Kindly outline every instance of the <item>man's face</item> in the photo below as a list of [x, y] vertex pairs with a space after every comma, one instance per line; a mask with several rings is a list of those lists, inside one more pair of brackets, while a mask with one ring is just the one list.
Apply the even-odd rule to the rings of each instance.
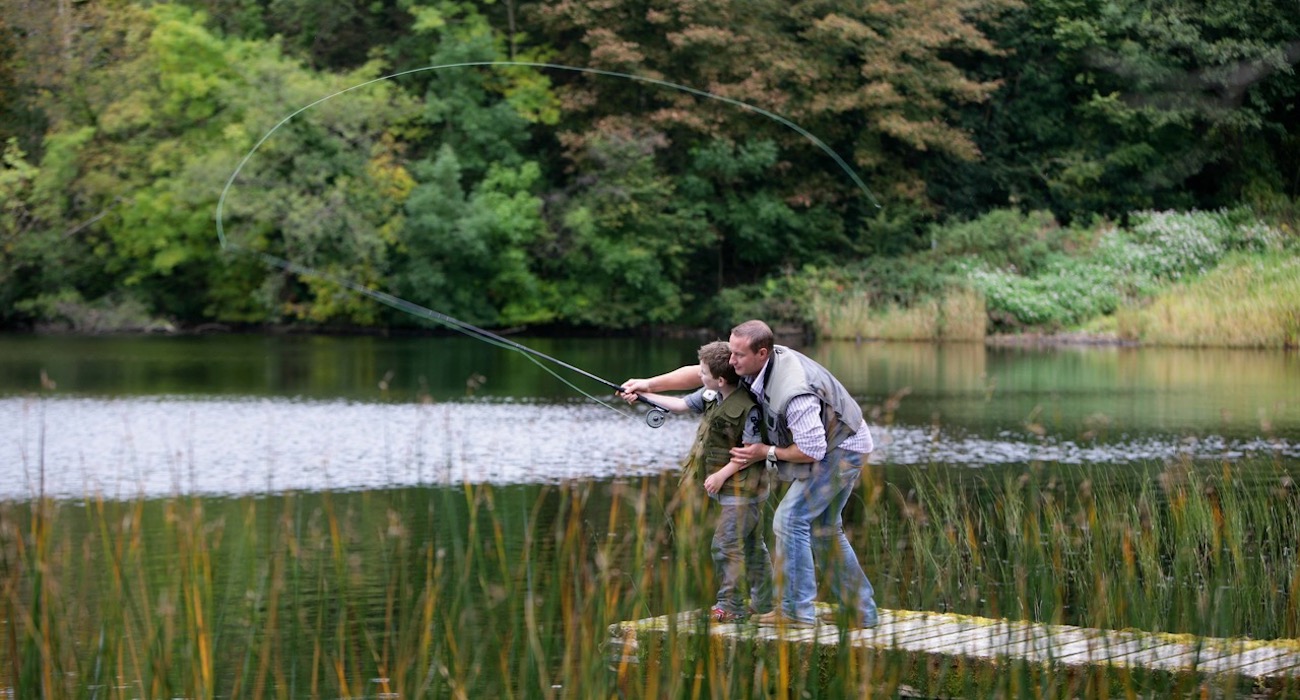
[[767, 361], [769, 352], [767, 348], [760, 349], [757, 353], [750, 348], [748, 339], [732, 334], [729, 339], [730, 363], [740, 376], [753, 377], [760, 372]]

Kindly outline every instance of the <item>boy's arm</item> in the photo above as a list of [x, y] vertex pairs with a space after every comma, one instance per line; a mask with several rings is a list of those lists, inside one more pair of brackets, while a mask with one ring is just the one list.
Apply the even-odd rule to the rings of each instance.
[[[643, 392], [638, 395], [650, 400], [655, 404], [675, 414], [685, 413], [691, 410], [684, 398], [677, 396], [669, 396]], [[628, 399], [629, 403], [635, 402], [638, 394], [632, 393], [624, 393], [623, 396]]]
[[758, 462], [753, 462], [747, 463], [741, 460], [733, 458], [723, 467], [706, 478], [705, 483], [705, 489], [710, 493], [715, 494], [719, 492], [725, 481], [739, 471]]

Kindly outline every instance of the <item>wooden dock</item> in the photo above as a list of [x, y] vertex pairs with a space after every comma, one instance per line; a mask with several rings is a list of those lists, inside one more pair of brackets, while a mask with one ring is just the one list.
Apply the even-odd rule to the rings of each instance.
[[685, 637], [708, 635], [711, 642], [738, 645], [797, 644], [838, 655], [842, 644], [869, 655], [911, 658], [913, 667], [934, 669], [939, 658], [946, 668], [976, 664], [1004, 668], [1014, 662], [1052, 672], [1104, 674], [1115, 669], [1158, 676], [1163, 675], [1196, 683], [1227, 681], [1235, 689], [1247, 689], [1257, 697], [1300, 696], [1300, 640], [1269, 641], [1200, 637], [1125, 630], [1104, 630], [914, 611], [880, 610], [880, 623], [873, 628], [846, 630], [825, 622], [811, 628], [781, 628], [744, 623], [730, 624], [708, 623], [700, 610], [612, 624], [607, 649], [611, 668], [623, 674], [642, 661], [652, 639], [661, 643], [670, 636]]

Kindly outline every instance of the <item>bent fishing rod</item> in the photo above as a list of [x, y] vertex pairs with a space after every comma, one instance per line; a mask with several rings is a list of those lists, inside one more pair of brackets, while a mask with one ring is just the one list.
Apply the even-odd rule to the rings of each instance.
[[[426, 71], [438, 71], [454, 69], [522, 67], [540, 70], [559, 70], [644, 83], [722, 102], [731, 106], [759, 114], [796, 132], [831, 157], [840, 168], [877, 209], [882, 206], [850, 165], [822, 140], [791, 120], [755, 105], [721, 95], [680, 84], [649, 77], [600, 69], [538, 62], [514, 61], [474, 61], [425, 66], [381, 76], [342, 89], [302, 106], [285, 116], [264, 134], [243, 157], [227, 180], [218, 199], [215, 215], [217, 234], [222, 250], [243, 248], [228, 241], [224, 227], [224, 209], [226, 198], [239, 174], [262, 146], [277, 130], [303, 113], [329, 100], [372, 84]], [[335, 277], [260, 251], [244, 248], [272, 265], [292, 272], [325, 278], [361, 294], [408, 313], [443, 323], [486, 342], [521, 352], [546, 371], [568, 383], [535, 358], [540, 358], [624, 393], [621, 386], [543, 353], [485, 330], [386, 293], [368, 288], [351, 280]], [[669, 410], [638, 393], [637, 400], [652, 407], [646, 417], [647, 424], [654, 428], [661, 427]], [[604, 403], [570, 384], [568, 385], [599, 403]]]
[[[272, 255], [223, 241], [223, 248], [240, 250], [260, 258], [267, 264], [296, 274], [317, 277], [334, 283], [406, 313], [440, 323], [465, 334], [496, 346], [520, 352], [532, 358], [539, 358], [598, 382], [622, 394], [622, 386], [585, 370], [490, 331], [383, 291], [369, 288], [350, 279], [336, 276]], [[637, 400], [652, 407], [645, 417], [646, 424], [653, 428], [661, 427], [671, 411], [660, 404], [638, 393]], [[545, 366], [538, 363], [540, 367], [567, 384], [565, 380]], [[573, 385], [569, 386], [600, 403], [604, 403]]]
[[[620, 394], [625, 393], [622, 385], [613, 382], [551, 356], [482, 328], [460, 321], [454, 323], [462, 330], [490, 339], [495, 343], [542, 359], [586, 377], [613, 389]], [[662, 427], [670, 410], [660, 404], [638, 393], [637, 400], [651, 406], [645, 418], [647, 424], [652, 428]]]

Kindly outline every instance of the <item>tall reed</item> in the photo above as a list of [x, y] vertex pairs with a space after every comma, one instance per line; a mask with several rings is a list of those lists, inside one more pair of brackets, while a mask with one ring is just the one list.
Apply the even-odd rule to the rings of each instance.
[[[956, 697], [1076, 696], [1117, 681], [1022, 664], [980, 668], [957, 662], [784, 643], [740, 643], [679, 629], [641, 646], [639, 665], [610, 663], [607, 645], [611, 623], [708, 607], [714, 593], [709, 545], [714, 510], [693, 489], [679, 490], [676, 475], [527, 487], [474, 486], [351, 493], [288, 493], [267, 497], [0, 503], [0, 591], [5, 633], [0, 642], [0, 687], [20, 698], [251, 697], [555, 698], [586, 697], [838, 697], [896, 693], [900, 682]], [[1300, 568], [1293, 549], [1300, 538], [1300, 501], [1292, 463], [1263, 460], [1244, 464], [1153, 463], [1136, 467], [1035, 464], [995, 470], [882, 467], [870, 469], [847, 513], [846, 528], [886, 608], [951, 612], [1093, 627], [1263, 639], [1300, 636]], [[1171, 689], [1139, 676], [1124, 676], [1129, 691], [1139, 695]]]
[[1269, 348], [1300, 347], [1300, 259], [1283, 256], [1237, 256], [1231, 257], [1201, 278], [1175, 286], [1142, 307], [1124, 308], [1116, 312], [1116, 324], [1120, 336], [1154, 345], [1243, 347]]
[[964, 287], [950, 287], [939, 298], [923, 301], [906, 307], [895, 304], [874, 302], [867, 294], [842, 293], [833, 295], [819, 294], [810, 302], [818, 338], [829, 339], [924, 341], [982, 341], [986, 335], [987, 315], [983, 295], [976, 290]]

